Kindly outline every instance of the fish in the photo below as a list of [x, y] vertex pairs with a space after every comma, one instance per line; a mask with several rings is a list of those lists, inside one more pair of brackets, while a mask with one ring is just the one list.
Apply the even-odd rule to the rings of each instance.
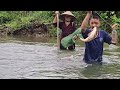
[[80, 37], [80, 40], [84, 42], [89, 42], [96, 38], [96, 36], [98, 32], [97, 27], [94, 27], [89, 36], [86, 38], [85, 39]]

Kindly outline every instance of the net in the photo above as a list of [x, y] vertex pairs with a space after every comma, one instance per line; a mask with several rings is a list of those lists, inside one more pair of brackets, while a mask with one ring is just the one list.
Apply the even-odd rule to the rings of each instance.
[[61, 44], [62, 44], [64, 48], [66, 48], [74, 44], [75, 43], [76, 43], [75, 39], [73, 37], [76, 35], [81, 38], [83, 38], [81, 34], [81, 28], [78, 28], [76, 31], [69, 35], [65, 37], [61, 40]]

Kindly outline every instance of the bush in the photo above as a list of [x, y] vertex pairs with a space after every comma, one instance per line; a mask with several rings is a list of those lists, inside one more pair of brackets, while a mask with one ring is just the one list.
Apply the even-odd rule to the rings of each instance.
[[12, 20], [12, 19], [8, 13], [4, 11], [5, 12], [1, 11], [3, 12], [0, 12], [0, 24], [3, 24]]
[[[0, 11], [0, 28], [2, 28], [6, 26], [12, 28], [14, 30], [16, 30], [23, 27], [24, 26], [30, 25], [33, 22], [37, 22], [35, 21], [42, 23], [52, 23], [52, 22], [54, 18], [54, 12], [52, 11]], [[120, 14], [117, 10], [117, 15], [115, 11], [98, 11], [102, 18], [106, 20], [108, 22], [109, 20], [109, 23], [116, 23], [120, 24], [120, 17], [116, 17], [119, 16], [120, 16]], [[86, 11], [72, 11], [72, 13], [76, 16], [77, 20], [76, 22], [79, 28], [86, 14]], [[49, 29], [49, 33], [51, 37], [52, 36], [56, 37], [57, 29], [51, 26]], [[106, 28], [106, 21], [105, 23], [102, 19], [101, 26], [101, 28], [105, 30]], [[119, 28], [118, 32], [119, 40], [120, 38], [120, 30]], [[61, 13], [63, 12], [61, 11], [60, 11]], [[108, 19], [111, 18], [111, 20]], [[89, 25], [88, 26], [89, 28]]]
[[56, 28], [52, 26], [49, 28], [49, 33], [50, 37], [57, 37], [57, 28]]

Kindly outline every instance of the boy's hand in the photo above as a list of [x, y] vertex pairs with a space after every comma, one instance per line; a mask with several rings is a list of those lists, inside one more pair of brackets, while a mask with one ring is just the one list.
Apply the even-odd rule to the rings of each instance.
[[118, 24], [116, 22], [113, 26], [112, 24], [112, 29], [117, 29], [118, 28]]
[[87, 13], [92, 14], [92, 11], [87, 11]]

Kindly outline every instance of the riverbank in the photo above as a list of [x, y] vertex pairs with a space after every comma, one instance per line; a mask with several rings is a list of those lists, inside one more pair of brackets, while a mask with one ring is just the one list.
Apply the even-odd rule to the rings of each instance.
[[[57, 35], [56, 37], [57, 33], [56, 35], [57, 32], [56, 28], [51, 25], [53, 24], [51, 24], [54, 18], [54, 12], [52, 11], [0, 11], [0, 36], [5, 36], [10, 35], [8, 36], [14, 35], [16, 36], [17, 35], [33, 37], [50, 37], [48, 38], [55, 37], [56, 39]], [[78, 16], [77, 18], [77, 22], [76, 22], [78, 26], [78, 28], [83, 19], [85, 14], [85, 12], [82, 12], [74, 11], [72, 12], [76, 15], [74, 16]], [[105, 29], [105, 26], [103, 22], [101, 22], [101, 28]], [[118, 36], [120, 40], [120, 30], [116, 30], [118, 31]], [[119, 21], [117, 18], [114, 18], [114, 23], [116, 20]]]

